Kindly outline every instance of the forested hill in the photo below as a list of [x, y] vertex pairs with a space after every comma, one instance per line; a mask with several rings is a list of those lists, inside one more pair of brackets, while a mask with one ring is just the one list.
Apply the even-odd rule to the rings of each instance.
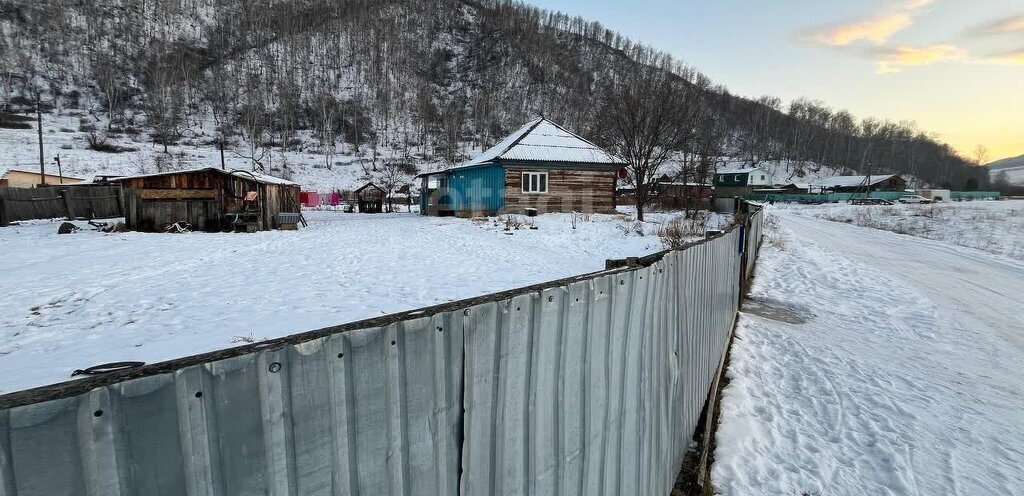
[[6, 0], [0, 4], [0, 96], [7, 111], [34, 109], [37, 94], [44, 105], [88, 110], [109, 120], [111, 132], [146, 131], [154, 140], [171, 143], [202, 126], [204, 135], [247, 150], [255, 162], [274, 147], [315, 146], [329, 160], [338, 142], [352, 150], [385, 149], [414, 161], [457, 162], [472, 148], [489, 145], [533, 116], [542, 115], [600, 137], [598, 108], [610, 85], [619, 83], [638, 67], [657, 67], [675, 74], [683, 91], [701, 92], [698, 114], [691, 125], [707, 127], [682, 143], [681, 152], [708, 157], [730, 156], [754, 162], [783, 160], [861, 170], [907, 173], [933, 183], [960, 186], [970, 177], [987, 182], [987, 176], [911, 125], [859, 119], [816, 102], [800, 100], [784, 105], [773, 97], [753, 101], [733, 96], [697, 73], [596, 23], [511, 2], [491, 0]]

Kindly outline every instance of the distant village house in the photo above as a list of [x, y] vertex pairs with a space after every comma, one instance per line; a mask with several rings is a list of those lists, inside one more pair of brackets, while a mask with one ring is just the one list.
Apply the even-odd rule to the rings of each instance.
[[50, 186], [80, 183], [85, 181], [85, 179], [49, 174], [42, 175], [37, 171], [35, 172], [20, 170], [9, 169], [0, 178], [0, 187], [21, 188], [34, 188], [45, 182], [46, 185]]
[[755, 189], [760, 189], [766, 187], [771, 187], [773, 183], [771, 175], [762, 169], [754, 167], [752, 168], [741, 167], [722, 170], [715, 173], [714, 181], [715, 193], [715, 197], [731, 197], [747, 195], [753, 193]]

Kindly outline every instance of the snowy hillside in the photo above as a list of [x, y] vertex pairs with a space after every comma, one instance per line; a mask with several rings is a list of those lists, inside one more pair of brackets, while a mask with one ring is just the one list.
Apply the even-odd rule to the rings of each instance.
[[[58, 117], [77, 110], [113, 123], [110, 127], [95, 123], [97, 137], [116, 143], [134, 135], [124, 146], [170, 143], [172, 147], [229, 143], [234, 156], [244, 156], [281, 175], [291, 174], [283, 164], [297, 165], [296, 178], [319, 189], [353, 185], [350, 172], [341, 179], [314, 171], [316, 153], [326, 168], [379, 157], [420, 165], [461, 162], [540, 114], [610, 149], [606, 123], [600, 111], [621, 100], [614, 82], [635, 84], [637, 75], [651, 70], [672, 83], [672, 91], [692, 114], [677, 129], [694, 129], [672, 147], [706, 157], [728, 155], [799, 164], [819, 163], [843, 170], [870, 163], [875, 172], [910, 174], [935, 184], [965, 185], [966, 181], [985, 182], [987, 178], [944, 145], [906, 123], [862, 119], [810, 99], [740, 98], [674, 57], [631, 40], [595, 22], [515, 2], [448, 0], [369, 0], [349, 3], [318, 0], [182, 0], [178, 1], [112, 0], [101, 2], [8, 2], [0, 12], [0, 111], [23, 115], [39, 106]], [[127, 158], [96, 155], [70, 165], [74, 171], [123, 166]], [[207, 161], [213, 152], [177, 149], [183, 162]], [[20, 167], [31, 151], [20, 149], [1, 166]], [[154, 161], [136, 158], [137, 167], [159, 167]], [[1, 115], [0, 128], [20, 130]], [[69, 122], [70, 133], [79, 132], [82, 123]]]
[[1002, 176], [1011, 184], [1020, 186], [1024, 186], [1024, 155], [1021, 156], [1008, 158], [987, 164], [991, 179], [997, 182]]
[[[106, 145], [123, 149], [117, 153], [96, 151], [89, 148], [89, 132], [78, 131], [83, 125], [103, 127], [106, 122], [81, 111], [70, 110], [59, 114], [43, 114], [44, 156], [48, 174], [58, 174], [55, 157], [59, 155], [62, 172], [66, 176], [89, 180], [98, 175], [132, 175], [204, 167], [221, 167], [221, 157], [218, 147], [208, 142], [211, 138], [200, 125], [191, 137], [169, 147], [167, 153], [144, 132], [132, 135], [117, 133], [107, 138]], [[279, 149], [269, 153], [261, 160], [268, 174], [295, 181], [305, 190], [327, 192], [337, 190], [353, 190], [379, 176], [380, 170], [374, 170], [374, 155], [365, 150], [357, 154], [346, 148], [333, 157], [330, 169], [326, 166], [324, 155], [317, 149], [299, 146], [283, 153]], [[39, 171], [38, 135], [33, 121], [31, 129], [4, 129], [0, 134], [0, 174], [9, 169]], [[226, 147], [224, 158], [226, 168], [252, 170], [253, 164], [250, 159], [242, 155], [245, 151], [242, 144]], [[388, 160], [398, 160], [399, 151], [378, 148], [376, 156], [377, 166]], [[420, 159], [411, 161], [422, 170], [444, 167], [441, 162]], [[406, 176], [403, 181], [413, 183], [412, 176]]]

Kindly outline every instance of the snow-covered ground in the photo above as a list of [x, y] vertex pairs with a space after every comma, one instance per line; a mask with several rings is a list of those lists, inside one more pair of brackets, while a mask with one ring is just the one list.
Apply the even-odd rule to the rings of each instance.
[[120, 360], [158, 361], [233, 346], [245, 340], [260, 340], [604, 269], [605, 259], [644, 255], [663, 249], [656, 229], [675, 214], [650, 214], [641, 236], [628, 214], [583, 216], [574, 231], [569, 214], [548, 214], [536, 218], [537, 231], [525, 227], [506, 235], [503, 222], [421, 217], [413, 214], [347, 214], [335, 212], [306, 212], [311, 226], [296, 232], [277, 231], [248, 234], [165, 234], [80, 232], [68, 235], [56, 235], [58, 222], [36, 221], [0, 230], [0, 371], [0, 393], [65, 380], [74, 369]]
[[920, 237], [948, 242], [960, 246], [973, 248], [1019, 260], [1024, 261], [1024, 201], [1017, 200], [940, 203], [931, 205], [854, 206], [843, 203], [810, 206], [806, 205], [778, 205], [777, 208], [798, 214]]
[[1011, 495], [1024, 490], [1024, 263], [942, 241], [921, 239], [798, 215], [792, 210], [774, 208], [781, 218], [782, 242], [766, 243], [757, 267], [752, 295], [740, 317], [725, 389], [712, 476], [717, 489], [723, 495]]

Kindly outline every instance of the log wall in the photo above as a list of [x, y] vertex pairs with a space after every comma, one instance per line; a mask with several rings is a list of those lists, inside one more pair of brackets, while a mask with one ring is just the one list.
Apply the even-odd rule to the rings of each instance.
[[[536, 208], [539, 213], [556, 212], [615, 213], [615, 172], [578, 170], [522, 168], [507, 166], [505, 176], [505, 210], [510, 213], [521, 213], [527, 208]], [[522, 176], [523, 172], [548, 172], [548, 193], [522, 193]]]

